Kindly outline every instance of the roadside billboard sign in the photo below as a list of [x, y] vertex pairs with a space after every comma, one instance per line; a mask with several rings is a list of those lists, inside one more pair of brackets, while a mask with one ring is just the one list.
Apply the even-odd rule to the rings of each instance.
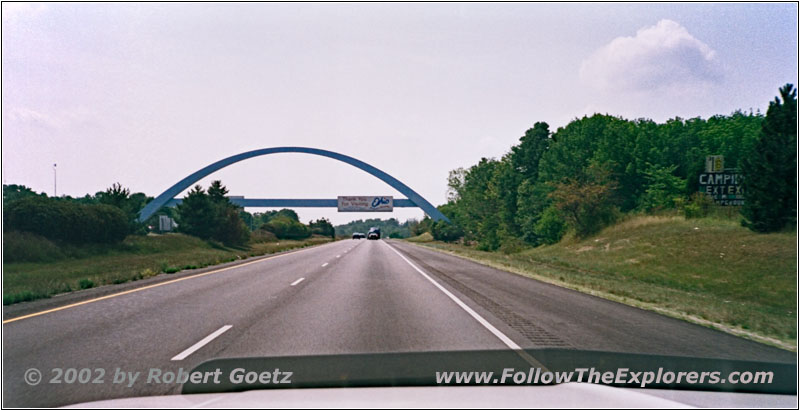
[[716, 204], [726, 206], [740, 206], [744, 204], [743, 189], [741, 185], [741, 174], [735, 171], [721, 171], [723, 172], [704, 173], [699, 174], [699, 189], [711, 197]]

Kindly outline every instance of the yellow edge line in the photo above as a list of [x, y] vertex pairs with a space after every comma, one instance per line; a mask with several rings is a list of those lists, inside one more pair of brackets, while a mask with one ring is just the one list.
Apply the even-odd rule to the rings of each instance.
[[310, 247], [260, 259], [253, 261], [233, 266], [210, 271], [180, 278], [121, 292], [100, 297], [75, 303], [46, 310], [2, 321], [2, 324], [5, 324], [46, 314], [63, 310], [87, 304], [120, 296], [140, 291], [170, 284], [190, 279], [204, 276], [257, 263], [308, 250]]

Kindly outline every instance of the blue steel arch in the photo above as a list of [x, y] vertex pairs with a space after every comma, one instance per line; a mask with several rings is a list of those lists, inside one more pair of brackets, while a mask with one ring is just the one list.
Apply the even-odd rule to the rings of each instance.
[[406, 196], [409, 200], [424, 211], [435, 221], [441, 220], [450, 221], [439, 210], [412, 189], [395, 178], [371, 165], [349, 156], [327, 150], [305, 147], [274, 147], [245, 152], [224, 159], [211, 164], [193, 173], [172, 186], [146, 205], [140, 213], [139, 221], [143, 222], [168, 203], [176, 196], [196, 182], [210, 174], [232, 164], [254, 157], [278, 153], [303, 153], [322, 156], [341, 161], [358, 168], [378, 178]]

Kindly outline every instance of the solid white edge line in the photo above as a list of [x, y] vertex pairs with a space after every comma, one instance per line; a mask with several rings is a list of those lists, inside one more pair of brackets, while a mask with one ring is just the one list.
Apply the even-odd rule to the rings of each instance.
[[179, 361], [184, 359], [210, 342], [231, 328], [232, 328], [232, 325], [225, 325], [219, 329], [204, 338], [198, 342], [172, 358], [171, 357], [171, 361]]
[[322, 267], [324, 267], [328, 265], [327, 261], [326, 263], [322, 264], [321, 268]]
[[409, 265], [446, 295], [459, 306], [511, 349], [515, 351], [532, 366], [546, 370], [545, 366], [523, 351], [521, 347], [481, 316], [448, 290], [442, 286], [426, 273], [419, 268], [393, 247], [384, 241], [381, 241], [399, 256]]
[[289, 285], [294, 286], [298, 284], [304, 280], [304, 278], [300, 278]]

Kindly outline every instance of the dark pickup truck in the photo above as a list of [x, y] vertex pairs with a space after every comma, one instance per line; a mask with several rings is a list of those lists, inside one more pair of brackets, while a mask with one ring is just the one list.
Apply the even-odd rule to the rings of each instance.
[[372, 240], [376, 240], [380, 239], [381, 235], [380, 228], [376, 227], [371, 227], [367, 235], [367, 239]]

